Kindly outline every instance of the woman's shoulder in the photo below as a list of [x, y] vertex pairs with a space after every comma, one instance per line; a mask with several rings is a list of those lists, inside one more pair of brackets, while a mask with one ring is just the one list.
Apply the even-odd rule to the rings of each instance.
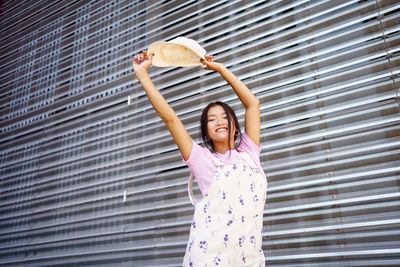
[[237, 151], [240, 152], [244, 152], [260, 154], [262, 147], [263, 146], [255, 144], [253, 140], [244, 132], [241, 139], [238, 148], [237, 146]]
[[193, 143], [192, 150], [186, 163], [196, 162], [204, 158], [210, 158], [212, 155], [211, 151], [207, 148], [201, 145], [200, 145], [193, 140]]

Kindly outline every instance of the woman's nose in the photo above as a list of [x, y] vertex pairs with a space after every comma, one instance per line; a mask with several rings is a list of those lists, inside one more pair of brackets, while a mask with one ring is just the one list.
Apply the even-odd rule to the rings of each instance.
[[223, 122], [225, 122], [223, 118], [217, 118], [217, 125], [221, 125], [225, 123]]

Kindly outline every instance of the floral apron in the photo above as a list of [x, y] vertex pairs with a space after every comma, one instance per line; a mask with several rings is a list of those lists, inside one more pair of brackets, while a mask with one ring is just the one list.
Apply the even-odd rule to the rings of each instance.
[[239, 267], [250, 266], [265, 266], [265, 258], [262, 249], [262, 238], [263, 214], [266, 197], [267, 183], [264, 175], [245, 151], [239, 154], [247, 163], [241, 162], [231, 165], [224, 165], [222, 161], [213, 155], [213, 160], [217, 168], [207, 195], [195, 205], [195, 211], [190, 231], [190, 235], [183, 262], [183, 266], [203, 267], [208, 266], [235, 266]]

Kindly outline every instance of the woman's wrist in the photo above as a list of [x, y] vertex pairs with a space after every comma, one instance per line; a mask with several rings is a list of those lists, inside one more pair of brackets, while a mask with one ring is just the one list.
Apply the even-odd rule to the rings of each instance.
[[231, 84], [237, 81], [238, 79], [228, 68], [221, 64], [221, 67], [218, 71], [221, 75], [227, 82]]
[[138, 79], [142, 78], [147, 77], [149, 76], [147, 70], [143, 69], [138, 69], [140, 70], [135, 70], [134, 72]]
[[222, 76], [223, 72], [229, 71], [225, 66], [224, 64], [220, 63], [218, 64], [220, 64], [216, 71], [220, 73]]

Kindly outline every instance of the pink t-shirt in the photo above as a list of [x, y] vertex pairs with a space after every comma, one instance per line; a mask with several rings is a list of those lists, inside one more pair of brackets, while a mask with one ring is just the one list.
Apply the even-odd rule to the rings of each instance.
[[[187, 161], [184, 161], [187, 165], [196, 178], [198, 184], [203, 197], [206, 195], [210, 186], [214, 175], [217, 169], [212, 158], [212, 152], [206, 148], [199, 145], [193, 141], [193, 146], [192, 151]], [[247, 152], [251, 158], [263, 173], [264, 173], [260, 163], [259, 157], [262, 147], [255, 144], [248, 135], [244, 133], [238, 147], [230, 152], [228, 150], [225, 154], [215, 153], [215, 155], [225, 164], [230, 165], [240, 161], [246, 162], [239, 154], [239, 152]]]

